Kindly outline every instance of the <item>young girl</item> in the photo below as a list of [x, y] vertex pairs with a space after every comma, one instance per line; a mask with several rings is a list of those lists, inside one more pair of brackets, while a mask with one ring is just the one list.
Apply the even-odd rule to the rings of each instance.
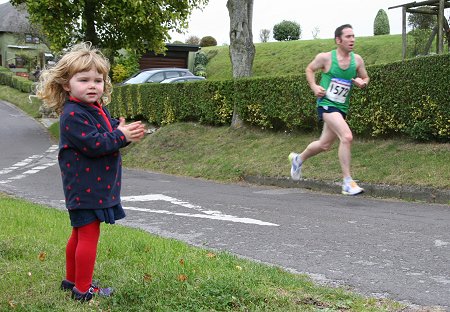
[[126, 217], [120, 202], [121, 176], [121, 157], [119, 149], [132, 142], [139, 141], [144, 135], [145, 130], [141, 122], [125, 123], [125, 118], [113, 119], [104, 105], [110, 102], [112, 87], [108, 74], [110, 69], [108, 60], [97, 50], [85, 43], [74, 46], [54, 67], [45, 70], [41, 73], [37, 94], [46, 104], [60, 114], [60, 139], [58, 160], [61, 172], [66, 204], [73, 229], [66, 247], [66, 276], [61, 285], [62, 290], [71, 290], [73, 299], [87, 301], [95, 294], [109, 296], [112, 292], [112, 288], [98, 288], [92, 282], [101, 222], [112, 224], [117, 220]]

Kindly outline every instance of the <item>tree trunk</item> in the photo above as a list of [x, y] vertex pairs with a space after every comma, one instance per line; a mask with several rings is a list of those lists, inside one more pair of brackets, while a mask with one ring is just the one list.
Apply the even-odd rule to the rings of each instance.
[[[233, 78], [248, 77], [252, 75], [252, 67], [255, 54], [255, 47], [253, 43], [252, 26], [253, 0], [228, 0], [227, 3], [230, 19], [230, 55], [232, 66]], [[232, 123], [232, 127], [237, 128], [241, 127], [243, 123], [239, 116], [235, 105], [233, 113]]]
[[85, 3], [83, 15], [83, 24], [85, 37], [85, 41], [90, 41], [93, 45], [97, 47], [99, 42], [95, 26], [96, 13], [97, 7], [97, 1], [95, 0], [86, 0]]

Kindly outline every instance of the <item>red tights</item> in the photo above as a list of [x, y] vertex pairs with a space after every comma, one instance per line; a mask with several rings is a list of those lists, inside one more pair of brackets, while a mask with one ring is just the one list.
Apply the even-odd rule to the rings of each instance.
[[66, 247], [66, 280], [75, 283], [75, 287], [82, 293], [87, 292], [91, 285], [96, 258], [97, 247], [100, 234], [100, 221], [95, 221], [82, 227], [74, 227]]

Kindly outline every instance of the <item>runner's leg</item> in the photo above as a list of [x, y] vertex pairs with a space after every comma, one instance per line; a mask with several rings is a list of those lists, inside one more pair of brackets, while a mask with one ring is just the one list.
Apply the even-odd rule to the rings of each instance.
[[331, 132], [338, 137], [340, 141], [339, 145], [338, 154], [343, 176], [342, 178], [351, 177], [350, 171], [351, 155], [351, 147], [353, 136], [351, 131], [347, 123], [341, 114], [337, 112], [332, 113], [323, 114], [323, 119], [325, 123], [328, 127]]
[[[301, 160], [303, 162], [309, 158], [318, 154], [325, 151], [329, 150], [336, 139], [337, 135], [333, 132], [332, 128], [329, 127], [325, 121], [323, 128], [321, 136], [318, 140], [311, 142], [306, 148], [300, 155]], [[330, 113], [325, 113], [324, 115], [330, 115]]]

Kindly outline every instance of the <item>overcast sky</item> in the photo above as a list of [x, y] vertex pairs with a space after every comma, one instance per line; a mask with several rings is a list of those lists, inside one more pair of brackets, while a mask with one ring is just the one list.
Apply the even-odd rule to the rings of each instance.
[[[302, 39], [312, 39], [312, 32], [316, 26], [320, 31], [318, 38], [333, 38], [336, 27], [348, 23], [352, 25], [356, 36], [373, 36], [373, 23], [379, 9], [385, 10], [388, 15], [391, 34], [402, 34], [402, 8], [390, 9], [387, 8], [415, 1], [411, 0], [312, 0], [308, 1], [296, 0], [254, 0], [253, 17], [253, 23], [252, 27], [254, 42], [260, 42], [259, 34], [261, 29], [269, 29], [271, 33], [271, 41], [273, 41], [272, 30], [274, 25], [284, 20], [294, 21], [301, 25], [302, 31]], [[200, 38], [209, 35], [214, 37], [220, 45], [224, 43], [229, 43], [229, 17], [226, 5], [227, 0], [210, 0], [208, 4], [203, 11], [195, 10], [191, 17], [188, 30], [185, 35], [174, 34], [171, 39], [184, 42], [189, 36], [194, 35]], [[446, 16], [450, 15], [447, 8]]]
[[[260, 42], [259, 35], [261, 29], [269, 29], [271, 33], [271, 41], [273, 41], [272, 30], [274, 25], [284, 20], [294, 21], [301, 25], [302, 31], [302, 39], [312, 39], [312, 31], [317, 27], [319, 31], [318, 38], [332, 38], [336, 27], [348, 23], [352, 25], [356, 36], [373, 36], [373, 23], [379, 9], [383, 9], [388, 14], [391, 34], [402, 34], [402, 8], [388, 9], [390, 7], [412, 2], [413, 0], [305, 0], [254, 0], [253, 19], [253, 32], [254, 42]], [[219, 45], [229, 42], [229, 17], [226, 5], [227, 0], [209, 0], [209, 4], [201, 11], [196, 9], [190, 18], [189, 27], [185, 34], [172, 34], [172, 41], [177, 40], [184, 42], [189, 36], [194, 35], [200, 38], [207, 35], [212, 36], [216, 39]], [[444, 15], [449, 16], [449, 8]], [[0, 4], [8, 1], [0, 0]]]

